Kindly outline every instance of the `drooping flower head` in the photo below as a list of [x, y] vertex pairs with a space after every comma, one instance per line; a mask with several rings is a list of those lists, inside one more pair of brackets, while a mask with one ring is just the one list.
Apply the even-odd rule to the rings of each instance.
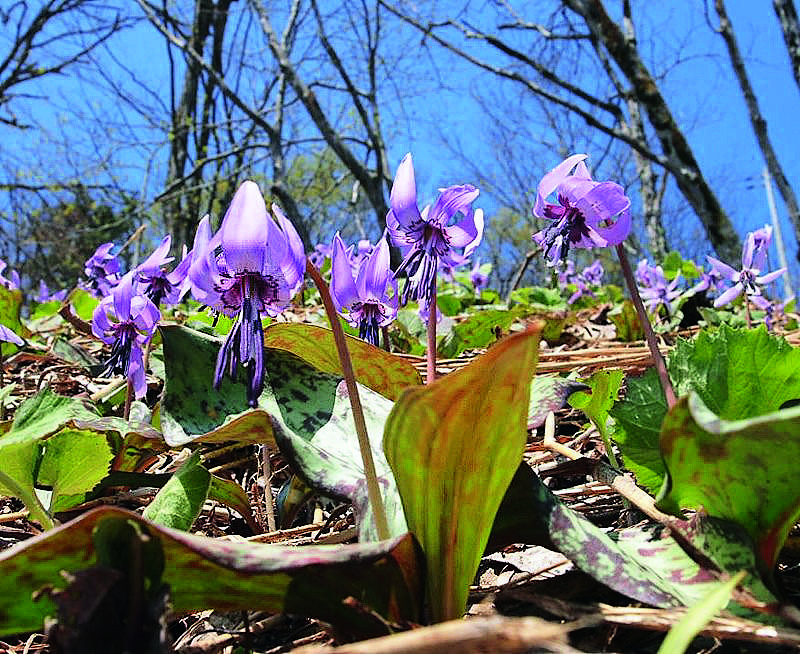
[[20, 276], [16, 270], [11, 270], [9, 279], [2, 274], [8, 264], [0, 258], [0, 285], [1, 285], [10, 290], [20, 289]]
[[758, 267], [766, 263], [766, 252], [762, 251], [763, 255], [756, 250], [756, 235], [750, 231], [745, 241], [742, 254], [742, 268], [738, 271], [726, 264], [710, 256], [706, 256], [712, 267], [722, 279], [732, 282], [732, 286], [720, 295], [714, 302], [714, 307], [718, 308], [731, 302], [743, 292], [749, 297], [762, 295], [761, 287], [774, 281], [786, 272], [786, 267], [760, 276], [761, 268]]
[[[473, 210], [471, 204], [479, 195], [478, 189], [471, 185], [458, 185], [440, 189], [439, 195], [432, 206], [427, 206], [420, 210], [417, 204], [416, 182], [411, 154], [406, 154], [398, 167], [390, 196], [391, 207], [386, 219], [387, 227], [393, 243], [400, 248], [405, 256], [395, 275], [407, 274], [407, 278], [400, 297], [401, 304], [406, 304], [408, 300], [419, 300], [423, 310], [429, 305], [434, 293], [438, 268], [442, 264], [454, 267], [464, 262], [479, 244], [482, 238], [484, 225], [482, 209]], [[464, 248], [462, 253], [455, 251]]]
[[480, 262], [480, 259], [476, 259], [470, 274], [470, 281], [472, 284], [475, 291], [479, 293], [484, 289], [488, 287], [489, 277], [482, 269]]
[[197, 300], [236, 320], [219, 352], [214, 381], [215, 388], [219, 388], [226, 370], [234, 381], [240, 364], [247, 370], [247, 395], [249, 406], [256, 406], [264, 381], [262, 313], [275, 317], [285, 309], [302, 284], [305, 267], [305, 254], [301, 239], [292, 225], [277, 205], [271, 205], [277, 224], [268, 214], [264, 199], [257, 185], [251, 181], [245, 181], [236, 192], [218, 232], [211, 238], [208, 219], [204, 219], [198, 228], [189, 275], [192, 292]]
[[[381, 238], [370, 254], [360, 260], [355, 280], [353, 276], [350, 258], [338, 233], [334, 237], [333, 245], [331, 294], [337, 310], [352, 326], [359, 328], [359, 337], [376, 346], [379, 344], [380, 328], [387, 326], [397, 317], [398, 297], [397, 283], [389, 267], [389, 248], [385, 238]], [[387, 287], [392, 289], [391, 297], [387, 292]]]
[[[605, 247], [621, 243], [627, 236], [631, 228], [630, 201], [621, 186], [611, 181], [598, 182], [593, 181], [584, 162], [588, 155], [576, 154], [568, 158], [544, 176], [539, 183], [533, 213], [535, 217], [548, 219], [552, 223], [535, 234], [532, 239], [544, 249], [550, 267], [566, 261], [572, 247], [584, 248]], [[547, 203], [547, 199], [553, 192], [557, 193], [558, 204]]]
[[640, 282], [639, 291], [644, 304], [649, 312], [655, 313], [662, 305], [670, 317], [674, 312], [673, 303], [683, 294], [678, 287], [682, 281], [681, 274], [677, 275], [671, 282], [667, 280], [661, 266], [649, 266], [643, 272], [642, 276], [643, 283]]
[[108, 295], [112, 287], [118, 283], [120, 266], [117, 257], [111, 254], [114, 244], [110, 242], [99, 246], [94, 253], [85, 263], [84, 274], [88, 280], [87, 287], [95, 297], [103, 298]]
[[768, 252], [771, 243], [773, 227], [769, 225], [764, 225], [765, 226], [752, 232], [754, 241], [753, 266], [763, 271], [767, 265]]
[[163, 303], [169, 306], [177, 304], [181, 300], [183, 282], [187, 275], [191, 259], [188, 255], [184, 256], [181, 262], [169, 274], [164, 267], [175, 259], [168, 255], [171, 243], [171, 235], [166, 235], [160, 244], [146, 260], [136, 267], [136, 273], [137, 279], [142, 286], [142, 292], [157, 306]]
[[137, 291], [133, 270], [122, 277], [119, 282], [94, 310], [92, 321], [92, 330], [95, 336], [112, 346], [111, 354], [104, 367], [102, 375], [120, 374], [126, 376], [132, 383], [136, 399], [146, 395], [147, 389], [143, 359], [143, 349], [153, 334], [161, 316], [157, 306], [148, 298]]
[[52, 301], [62, 301], [66, 298], [67, 290], [63, 289], [51, 294], [47, 284], [44, 280], [40, 280], [37, 294], [35, 300], [38, 303], [44, 303]]

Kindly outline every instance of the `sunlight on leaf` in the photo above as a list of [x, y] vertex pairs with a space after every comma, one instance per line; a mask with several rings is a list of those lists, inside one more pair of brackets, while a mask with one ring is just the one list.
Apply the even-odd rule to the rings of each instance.
[[150, 504], [146, 507], [143, 513], [144, 518], [162, 526], [188, 531], [198, 516], [207, 498], [211, 482], [211, 476], [208, 472], [200, 463], [200, 454], [196, 451], [190, 458], [186, 460], [157, 494]]
[[469, 587], [488, 539], [491, 525], [504, 494], [520, 462], [527, 435], [526, 428], [531, 380], [535, 372], [539, 341], [539, 330], [532, 329], [505, 339], [465, 367], [423, 388], [406, 390], [395, 405], [386, 424], [384, 442], [386, 457], [395, 475], [410, 530], [417, 536], [427, 557], [428, 587], [434, 621], [459, 617], [464, 610]]

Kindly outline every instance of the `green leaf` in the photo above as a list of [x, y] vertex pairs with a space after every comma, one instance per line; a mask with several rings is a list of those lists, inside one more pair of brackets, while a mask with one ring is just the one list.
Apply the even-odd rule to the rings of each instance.
[[699, 395], [693, 393], [687, 398], [681, 399], [665, 418], [661, 434], [661, 446], [668, 472], [658, 504], [663, 511], [677, 512], [682, 508], [701, 508], [710, 515], [734, 521], [746, 529], [755, 543], [758, 555], [767, 573], [771, 570], [791, 528], [800, 517], [800, 488], [797, 483], [796, 463], [800, 454], [800, 441], [797, 437], [800, 426], [800, 408], [793, 408], [750, 419], [731, 421], [719, 417], [704, 404]]
[[[681, 397], [695, 391], [706, 406], [723, 419], [738, 420], [776, 411], [786, 402], [800, 398], [800, 350], [792, 347], [782, 338], [769, 334], [763, 327], [747, 330], [737, 330], [724, 326], [716, 331], [701, 331], [693, 341], [679, 339], [667, 362], [670, 376], [677, 395]], [[651, 369], [642, 378], [628, 378], [626, 398], [614, 406], [611, 413], [617, 422], [616, 440], [621, 450], [626, 467], [636, 475], [637, 482], [654, 494], [661, 488], [665, 472], [658, 444], [662, 421], [666, 413], [666, 405], [655, 371]]]
[[87, 322], [91, 322], [93, 311], [99, 303], [99, 299], [96, 298], [85, 289], [75, 288], [69, 295], [65, 302], [71, 305], [76, 315], [81, 319]]
[[155, 523], [163, 526], [186, 531], [190, 529], [195, 520], [198, 516], [207, 498], [211, 482], [211, 475], [200, 463], [200, 454], [196, 451], [173, 475], [143, 512], [143, 517]]
[[616, 328], [616, 335], [618, 339], [627, 342], [642, 340], [643, 336], [643, 331], [635, 308], [633, 303], [627, 299], [608, 312], [608, 317], [614, 324]]
[[591, 392], [579, 391], [572, 394], [569, 399], [569, 404], [573, 407], [582, 410], [598, 430], [606, 443], [611, 443], [607, 425], [609, 412], [617, 399], [625, 373], [621, 370], [597, 370], [586, 382], [590, 386]]
[[691, 642], [714, 617], [727, 606], [734, 590], [746, 575], [746, 571], [742, 570], [725, 582], [719, 583], [717, 588], [711, 591], [699, 602], [690, 608], [682, 619], [671, 628], [658, 650], [658, 654], [683, 654], [688, 648]]
[[[360, 339], [347, 337], [347, 344], [357, 381], [393, 401], [405, 387], [421, 385], [421, 377], [414, 367], [408, 362]], [[320, 371], [342, 376], [339, 358], [331, 330], [307, 324], [287, 323], [276, 323], [264, 330], [264, 341], [267, 348], [281, 349], [294, 353]]]
[[409, 527], [419, 540], [427, 559], [428, 590], [434, 620], [439, 621], [461, 616], [465, 606], [468, 590], [487, 542], [493, 518], [520, 461], [527, 436], [526, 426], [531, 382], [536, 367], [539, 339], [539, 331], [529, 330], [506, 338], [467, 366], [425, 387], [406, 390], [394, 406], [386, 424], [384, 439], [385, 454], [395, 476]]
[[[295, 547], [224, 541], [170, 529], [152, 523], [135, 514], [113, 507], [100, 507], [67, 524], [0, 552], [0, 624], [3, 635], [42, 630], [44, 619], [57, 613], [49, 593], [34, 601], [32, 594], [46, 587], [63, 588], [66, 584], [62, 571], [74, 573], [99, 563], [98, 546], [106, 558], [126, 550], [108, 546], [99, 533], [131, 533], [131, 529], [121, 529], [118, 523], [135, 525], [153, 543], [143, 563], [145, 571], [163, 569], [162, 581], [169, 586], [172, 609], [178, 614], [208, 609], [227, 611], [258, 610], [289, 613], [316, 618], [333, 624], [345, 638], [364, 638], [388, 633], [386, 622], [421, 622], [421, 557], [410, 535], [378, 543], [352, 545]], [[383, 619], [370, 617], [371, 610]], [[357, 598], [357, 602], [346, 602], [347, 598]]]
[[259, 527], [253, 515], [250, 503], [250, 499], [245, 490], [241, 485], [232, 480], [224, 479], [212, 474], [208, 491], [208, 499], [217, 501], [237, 511], [245, 520], [254, 532], [258, 533]]
[[440, 357], [447, 358], [455, 357], [467, 350], [487, 347], [497, 340], [496, 328], [506, 332], [511, 325], [526, 312], [521, 307], [510, 310], [484, 310], [473, 313], [465, 320], [457, 324], [453, 328], [444, 338], [438, 349]]

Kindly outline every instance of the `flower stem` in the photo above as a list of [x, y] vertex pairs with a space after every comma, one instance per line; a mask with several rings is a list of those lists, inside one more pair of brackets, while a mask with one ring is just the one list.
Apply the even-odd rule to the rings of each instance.
[[351, 404], [355, 426], [367, 484], [368, 498], [374, 514], [378, 536], [382, 541], [389, 538], [388, 523], [378, 481], [359, 394], [345, 336], [339, 321], [328, 286], [314, 265], [307, 259], [307, 273], [311, 276], [319, 291], [331, 326]]
[[381, 328], [382, 340], [382, 347], [385, 351], [390, 352], [390, 344], [388, 326], [384, 326]]
[[631, 266], [622, 243], [615, 245], [623, 274], [645, 335], [645, 339], [650, 350], [661, 384], [664, 393], [668, 408], [672, 408], [676, 402], [676, 397], [667, 370], [665, 361], [658, 347], [657, 340], [645, 308], [640, 297]]
[[427, 349], [426, 353], [427, 361], [427, 369], [426, 384], [430, 384], [435, 381], [436, 373], [436, 346], [437, 300], [436, 286], [434, 285], [428, 309], [429, 313], [427, 323]]
[[124, 406], [123, 413], [123, 418], [127, 421], [130, 417], [130, 413], [134, 392], [133, 381], [128, 377], [126, 387], [126, 393]]

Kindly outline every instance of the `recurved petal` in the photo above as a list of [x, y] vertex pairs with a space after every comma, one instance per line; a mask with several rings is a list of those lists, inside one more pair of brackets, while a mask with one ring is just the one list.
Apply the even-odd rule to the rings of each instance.
[[107, 296], [94, 309], [92, 317], [92, 331], [95, 336], [106, 343], [110, 343], [114, 341], [114, 336], [109, 337], [108, 333], [112, 330], [112, 325], [109, 319], [108, 314], [113, 304], [113, 300], [112, 296]]
[[138, 346], [134, 344], [131, 349], [127, 376], [131, 381], [136, 399], [140, 399], [146, 395], [147, 391], [147, 386], [142, 351]]
[[265, 262], [269, 229], [268, 223], [269, 219], [264, 199], [256, 183], [248, 180], [241, 185], [235, 194], [221, 226], [221, 239], [227, 265], [230, 271], [238, 273], [247, 272], [261, 273]]
[[776, 280], [784, 274], [788, 269], [784, 267], [756, 278], [756, 282], [761, 285], [765, 285], [770, 283]]
[[573, 168], [580, 162], [584, 161], [588, 155], [584, 154], [576, 154], [569, 157], [545, 175], [541, 180], [537, 189], [537, 195], [533, 211], [534, 215], [538, 217], [544, 217], [544, 207], [548, 196], [555, 191], [570, 174]]
[[390, 254], [388, 245], [385, 239], [381, 237], [370, 255], [361, 263], [356, 282], [356, 286], [359, 297], [363, 300], [372, 299], [379, 300], [384, 296], [387, 282], [391, 274], [390, 267]]
[[713, 270], [720, 274], [725, 279], [731, 280], [739, 274], [737, 271], [727, 264], [707, 254], [707, 259], [711, 265]]
[[714, 300], [714, 307], [718, 308], [727, 304], [734, 300], [734, 299], [740, 295], [743, 289], [743, 284], [737, 283], [728, 289]]
[[301, 238], [292, 223], [285, 215], [278, 205], [273, 204], [272, 209], [278, 221], [284, 237], [285, 250], [282, 257], [278, 260], [282, 272], [292, 295], [297, 291], [304, 277], [306, 262], [305, 250]]
[[484, 227], [484, 214], [482, 209], [477, 209], [473, 212], [470, 212], [466, 217], [454, 225], [445, 227], [444, 230], [452, 247], [465, 247], [464, 255], [468, 257], [471, 252], [480, 244], [482, 238]]
[[338, 233], [334, 237], [332, 259], [332, 275], [330, 288], [333, 301], [336, 306], [337, 311], [341, 312], [344, 308], [348, 308], [360, 300], [352, 275], [350, 261], [341, 238]]
[[408, 227], [411, 223], [420, 218], [419, 210], [417, 203], [416, 184], [412, 156], [408, 152], [404, 157], [397, 169], [390, 196], [390, 205], [396, 219], [401, 227]]
[[429, 211], [427, 218], [427, 222], [441, 226], [447, 226], [450, 220], [456, 213], [461, 212], [467, 215], [470, 213], [470, 204], [479, 196], [479, 190], [473, 186], [468, 184], [466, 185], [456, 185], [441, 189], [436, 201]]
[[157, 271], [164, 265], [174, 260], [174, 257], [168, 256], [171, 243], [171, 235], [167, 234], [162, 240], [159, 246], [152, 252], [150, 256], [137, 267], [138, 271], [144, 273], [151, 273]]
[[20, 337], [12, 330], [4, 325], [0, 324], [0, 341], [12, 343], [19, 346], [23, 346], [26, 342]]
[[122, 277], [117, 285], [112, 291], [115, 313], [117, 321], [122, 322], [128, 321], [131, 316], [131, 301], [134, 294], [133, 285], [133, 277], [135, 271], [131, 271]]

